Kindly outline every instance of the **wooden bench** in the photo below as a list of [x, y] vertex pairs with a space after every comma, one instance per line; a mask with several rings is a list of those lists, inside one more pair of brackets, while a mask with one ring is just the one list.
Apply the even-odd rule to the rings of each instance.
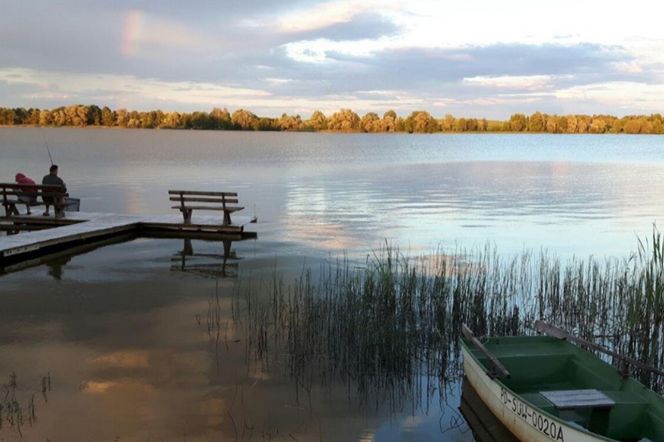
[[55, 218], [64, 216], [64, 210], [66, 206], [66, 198], [68, 195], [62, 186], [46, 185], [30, 185], [11, 183], [0, 183], [0, 196], [5, 212], [6, 217], [18, 216], [20, 213], [16, 206], [25, 204], [28, 214], [32, 206], [46, 205], [46, 202], [54, 207]]
[[180, 209], [184, 219], [184, 224], [191, 224], [192, 212], [195, 210], [206, 210], [223, 211], [223, 217], [222, 226], [231, 226], [231, 213], [244, 209], [245, 207], [235, 206], [238, 202], [237, 193], [233, 192], [215, 192], [197, 191], [169, 190], [169, 200], [179, 204], [171, 207], [174, 209]]

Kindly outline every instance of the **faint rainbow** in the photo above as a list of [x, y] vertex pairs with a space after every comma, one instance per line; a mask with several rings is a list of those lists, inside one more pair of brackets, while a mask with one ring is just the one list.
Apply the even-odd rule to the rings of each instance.
[[121, 54], [125, 56], [132, 56], [136, 54], [137, 50], [137, 46], [140, 39], [144, 21], [144, 12], [137, 10], [131, 10], [126, 13], [122, 35], [121, 50]]

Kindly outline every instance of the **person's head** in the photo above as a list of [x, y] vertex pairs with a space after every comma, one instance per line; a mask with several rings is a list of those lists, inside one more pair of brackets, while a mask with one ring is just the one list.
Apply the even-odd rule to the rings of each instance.
[[49, 170], [49, 173], [52, 175], [57, 175], [58, 173], [58, 166], [54, 164], [52, 164]]
[[17, 182], [21, 179], [25, 178], [25, 175], [21, 173], [17, 173], [15, 176], [15, 181]]

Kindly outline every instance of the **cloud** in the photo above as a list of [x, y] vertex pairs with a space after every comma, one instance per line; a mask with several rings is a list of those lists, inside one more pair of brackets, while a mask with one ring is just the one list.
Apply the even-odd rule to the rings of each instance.
[[225, 102], [250, 102], [255, 99], [269, 97], [271, 93], [258, 89], [251, 89], [220, 84], [200, 82], [170, 82], [161, 80], [124, 75], [103, 74], [93, 75], [59, 72], [48, 72], [26, 69], [0, 69], [0, 83], [9, 86], [19, 86], [24, 90], [27, 85], [30, 91], [21, 97], [28, 102], [49, 98], [68, 97], [78, 102], [108, 104], [120, 106], [130, 103], [137, 108], [144, 108], [140, 104], [141, 100], [171, 104], [185, 104], [189, 106], [215, 106]]
[[279, 33], [292, 33], [296, 34], [327, 29], [352, 22], [355, 18], [364, 16], [371, 17], [377, 16], [375, 12], [385, 9], [386, 3], [381, 4], [373, 1], [331, 1], [304, 7], [276, 17], [274, 25]]
[[140, 10], [131, 10], [126, 13], [123, 26], [120, 50], [121, 54], [126, 57], [137, 56], [152, 57], [175, 51], [184, 51], [202, 54], [214, 48], [215, 42], [191, 27], [178, 22], [151, 16]]
[[501, 45], [485, 47], [386, 50], [367, 55], [352, 55], [330, 52], [322, 63], [294, 62], [284, 50], [256, 56], [240, 57], [222, 71], [201, 75], [199, 79], [182, 80], [172, 72], [173, 80], [142, 75], [82, 73], [33, 69], [5, 69], [0, 72], [0, 82], [12, 86], [0, 91], [0, 98], [13, 96], [16, 103], [38, 106], [67, 104], [71, 102], [97, 103], [142, 109], [156, 107], [168, 110], [197, 110], [220, 106], [232, 108], [246, 107], [261, 115], [278, 115], [284, 112], [307, 115], [317, 108], [329, 113], [343, 107], [350, 107], [360, 113], [393, 109], [405, 114], [417, 109], [426, 109], [435, 114], [452, 113], [481, 116], [505, 116], [507, 112], [532, 110], [557, 111], [571, 102], [555, 92], [597, 82], [596, 78], [635, 82], [633, 73], [616, 70], [615, 63], [630, 63], [630, 57], [620, 48], [608, 48], [586, 44], [572, 46], [552, 45]]
[[[588, 14], [595, 10], [591, 3], [568, 0], [536, 6], [522, 0], [506, 0], [500, 3], [472, 0], [460, 5], [432, 1], [362, 0], [304, 1], [275, 0], [267, 7], [260, 1], [201, 0], [194, 6], [175, 2], [91, 1], [82, 6], [78, 1], [34, 3], [8, 2], [0, 19], [0, 53], [0, 104], [54, 106], [82, 102], [99, 102], [130, 107], [192, 110], [213, 104], [246, 107], [257, 113], [268, 114], [349, 107], [361, 112], [393, 108], [406, 112], [431, 106], [431, 111], [503, 116], [515, 109], [523, 111], [539, 106], [545, 111], [589, 109], [600, 112], [623, 91], [618, 108], [636, 112], [656, 105], [636, 85], [664, 83], [664, 56], [661, 51], [664, 29], [652, 28], [655, 12], [639, 22], [627, 22], [624, 17], [635, 17], [638, 1], [627, 11], [614, 9], [604, 10], [602, 20], [588, 21]], [[12, 80], [11, 75], [25, 75], [30, 81]]]
[[367, 12], [348, 17], [348, 21], [336, 22], [323, 27], [317, 27], [313, 29], [305, 29], [299, 32], [289, 31], [290, 37], [302, 40], [321, 39], [336, 41], [351, 41], [371, 39], [375, 39], [384, 36], [396, 35], [399, 31], [399, 27], [384, 15], [371, 12]]
[[553, 87], [555, 77], [550, 75], [512, 76], [508, 75], [502, 76], [476, 76], [462, 79], [462, 83], [472, 86], [476, 86], [490, 88], [497, 88], [503, 90], [519, 90], [536, 91], [546, 89]]
[[360, 54], [351, 54], [329, 51], [315, 63], [302, 61], [293, 65], [287, 59], [293, 55], [285, 51], [286, 60], [273, 60], [273, 65], [289, 65], [289, 78], [301, 79], [316, 78], [319, 84], [310, 85], [312, 94], [325, 83], [327, 93], [347, 93], [364, 90], [406, 90], [413, 94], [420, 93], [424, 99], [433, 96], [464, 99], [474, 96], [505, 92], [514, 92], [519, 85], [526, 91], [533, 91], [536, 87], [553, 89], [609, 79], [614, 81], [633, 79], [633, 74], [614, 71], [613, 63], [630, 62], [630, 56], [620, 48], [606, 48], [596, 45], [548, 45], [500, 44], [491, 46], [448, 49], [444, 48], [398, 48], [366, 53], [361, 47], [353, 49]]
[[607, 109], [607, 112], [632, 113], [638, 108], [638, 113], [661, 112], [664, 101], [664, 85], [621, 81], [597, 83], [589, 85], [575, 86], [556, 91], [554, 95], [558, 99], [573, 103], [583, 102], [588, 107], [600, 109]]

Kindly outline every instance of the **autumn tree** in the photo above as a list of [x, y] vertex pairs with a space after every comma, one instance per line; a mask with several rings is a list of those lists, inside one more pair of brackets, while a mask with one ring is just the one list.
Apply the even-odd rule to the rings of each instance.
[[624, 132], [630, 134], [637, 134], [641, 133], [642, 125], [642, 120], [638, 118], [631, 118], [624, 124], [623, 129]]
[[41, 110], [40, 113], [39, 118], [39, 122], [38, 124], [42, 126], [49, 126], [53, 124], [53, 121], [51, 112], [47, 110]]
[[181, 115], [177, 112], [169, 112], [164, 114], [164, 118], [163, 118], [159, 127], [162, 128], [172, 129], [181, 128], [182, 124]]
[[441, 118], [440, 124], [439, 122], [442, 131], [447, 132], [451, 132], [455, 130], [455, 126], [456, 120], [454, 116], [450, 114], [446, 114], [442, 120]]
[[105, 106], [104, 106], [101, 111], [101, 125], [109, 127], [113, 126], [115, 123], [115, 117], [114, 113], [109, 107]]
[[215, 107], [209, 114], [209, 118], [213, 129], [230, 129], [232, 126], [232, 120], [230, 114], [226, 108], [223, 109]]
[[307, 125], [316, 131], [328, 130], [328, 119], [321, 111], [317, 110], [313, 112], [311, 118], [307, 121]]
[[262, 131], [277, 131], [281, 130], [278, 119], [275, 119], [266, 117], [262, 117], [258, 119], [257, 130]]
[[388, 110], [383, 116], [380, 123], [381, 131], [386, 132], [398, 132], [403, 130], [402, 125], [401, 119], [399, 118], [394, 110]]
[[605, 133], [605, 132], [607, 128], [607, 123], [604, 119], [600, 118], [593, 118], [592, 120], [588, 131], [591, 133], [598, 134]]
[[360, 121], [360, 129], [364, 132], [380, 132], [381, 130], [380, 118], [377, 114], [373, 112], [369, 112], [362, 117]]
[[418, 133], [432, 133], [438, 130], [438, 123], [427, 111], [414, 111], [408, 116], [404, 122], [404, 129], [411, 134], [413, 132]]
[[278, 129], [282, 131], [300, 131], [303, 127], [303, 123], [299, 114], [294, 116], [283, 113], [281, 117], [278, 119], [277, 124]]
[[247, 110], [239, 109], [232, 113], [232, 121], [233, 125], [236, 129], [249, 130], [256, 130], [258, 127], [259, 118], [254, 114]]
[[523, 114], [518, 113], [514, 114], [510, 117], [509, 123], [509, 127], [511, 131], [518, 132], [524, 131], [527, 127], [527, 117]]
[[528, 132], [544, 132], [546, 127], [546, 120], [543, 114], [539, 112], [536, 112], [530, 116], [527, 122], [527, 128]]
[[315, 111], [309, 120], [303, 121], [299, 115], [282, 114], [279, 118], [259, 117], [247, 110], [239, 109], [231, 115], [226, 109], [214, 108], [209, 113], [203, 112], [181, 113], [156, 110], [138, 112], [121, 109], [114, 111], [107, 106], [83, 105], [78, 104], [51, 109], [25, 108], [0, 108], [0, 125], [78, 126], [116, 126], [128, 128], [219, 129], [305, 131], [335, 130], [339, 131], [394, 132], [406, 131], [411, 132], [479, 132], [518, 131], [560, 133], [604, 133], [659, 134], [664, 133], [664, 120], [661, 114], [627, 116], [620, 118], [610, 115], [548, 115], [537, 111], [528, 117], [523, 114], [514, 114], [506, 121], [471, 118], [456, 118], [449, 114], [441, 119], [435, 119], [427, 111], [414, 111], [405, 119], [400, 117], [392, 110], [385, 112], [382, 118], [372, 111], [360, 118], [351, 109], [341, 109], [328, 119], [321, 111]]
[[348, 132], [349, 131], [355, 131], [359, 130], [360, 123], [360, 119], [358, 115], [350, 109], [341, 109], [341, 110], [333, 114], [330, 118], [328, 122], [328, 128], [331, 130]]

